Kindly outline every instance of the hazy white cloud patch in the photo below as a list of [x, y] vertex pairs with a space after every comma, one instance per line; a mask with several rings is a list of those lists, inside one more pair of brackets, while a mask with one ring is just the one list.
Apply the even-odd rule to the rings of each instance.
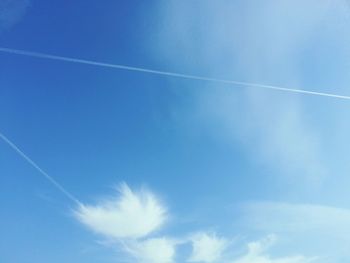
[[176, 253], [176, 243], [174, 240], [167, 238], [164, 237], [160, 238], [152, 238], [141, 241], [132, 242], [126, 245], [126, 251], [135, 259], [139, 262], [144, 263], [170, 263], [174, 262], [174, 260]]
[[214, 233], [210, 233], [200, 232], [192, 235], [190, 239], [192, 243], [193, 250], [191, 255], [188, 261], [191, 262], [215, 262], [222, 258], [224, 252], [228, 245], [228, 241], [226, 239], [219, 237]]
[[[277, 1], [273, 0], [261, 1], [201, 1], [199, 13], [197, 1], [172, 1], [159, 3], [157, 42], [152, 37], [152, 46], [157, 56], [165, 57], [181, 70], [196, 72], [227, 79], [241, 80], [301, 89], [318, 89], [318, 86], [309, 85], [311, 76], [303, 66], [306, 61], [310, 61], [310, 67], [314, 67], [312, 57], [305, 56], [305, 51], [319, 45], [327, 33], [322, 29], [335, 24], [334, 19], [337, 15], [334, 0], [312, 1], [297, 0]], [[208, 85], [211, 89], [194, 89], [198, 99], [197, 112], [195, 108], [194, 119], [199, 117], [200, 122], [209, 123], [214, 135], [222, 138], [225, 130], [226, 139], [234, 144], [238, 141], [243, 142], [255, 158], [251, 160], [271, 166], [277, 173], [295, 181], [301, 179], [317, 186], [321, 184], [328, 173], [328, 168], [323, 157], [326, 152], [323, 144], [322, 131], [307, 118], [303, 97], [292, 94], [255, 89], [244, 89], [232, 86], [230, 91], [217, 85]], [[326, 78], [327, 74], [317, 74], [318, 79]], [[336, 45], [343, 46], [345, 42], [337, 41]], [[202, 87], [205, 83], [197, 83]]]
[[77, 219], [95, 232], [111, 238], [139, 238], [144, 237], [157, 230], [164, 224], [167, 218], [167, 213], [166, 209], [161, 203], [159, 199], [151, 192], [146, 190], [142, 190], [138, 192], [132, 191], [126, 184], [122, 184], [119, 188], [119, 195], [104, 200], [96, 205], [81, 205], [75, 213]]
[[23, 16], [25, 13], [30, 3], [29, 0], [0, 0], [0, 31], [7, 29], [8, 29], [13, 26], [20, 21]]
[[257, 229], [285, 233], [289, 235], [302, 234], [308, 235], [321, 234], [330, 238], [332, 235], [334, 238], [347, 239], [350, 243], [350, 210], [336, 207], [311, 204], [299, 204], [268, 202], [259, 202], [246, 205], [243, 211], [244, 216], [243, 221]]
[[277, 258], [269, 256], [266, 250], [275, 243], [276, 239], [275, 235], [271, 235], [266, 238], [262, 240], [248, 243], [247, 248], [248, 252], [244, 255], [233, 261], [233, 263], [308, 263], [315, 262], [316, 258], [307, 258], [303, 256], [297, 256], [281, 257]]
[[292, 247], [298, 251], [305, 253], [310, 253], [319, 257], [318, 262], [342, 262], [344, 258], [350, 258], [350, 253], [348, 247], [350, 240], [350, 210], [342, 208], [321, 205], [309, 204], [298, 204], [267, 202], [250, 203], [243, 208], [241, 222], [250, 229], [260, 232], [270, 233], [274, 233], [287, 238], [284, 241], [284, 247], [288, 248]]

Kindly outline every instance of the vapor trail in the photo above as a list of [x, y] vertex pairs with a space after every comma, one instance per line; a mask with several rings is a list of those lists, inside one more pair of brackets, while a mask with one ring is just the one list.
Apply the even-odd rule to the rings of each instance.
[[9, 139], [3, 134], [0, 131], [0, 138], [6, 143], [16, 152], [23, 158], [41, 174], [56, 188], [68, 198], [79, 206], [81, 206], [81, 202], [68, 191], [60, 184], [46, 172], [41, 168], [29, 157], [21, 150]]
[[138, 72], [173, 77], [178, 78], [195, 80], [226, 84], [239, 86], [246, 87], [251, 87], [274, 90], [287, 92], [296, 93], [319, 96], [328, 97], [340, 99], [350, 100], [350, 96], [328, 93], [290, 88], [281, 87], [277, 86], [246, 82], [232, 80], [213, 78], [202, 76], [185, 74], [173, 72], [157, 70], [150, 69], [146, 68], [129, 66], [124, 65], [107, 63], [75, 58], [54, 55], [36, 52], [0, 47], [0, 52], [8, 53], [33, 57], [54, 60], [76, 63], [108, 68]]

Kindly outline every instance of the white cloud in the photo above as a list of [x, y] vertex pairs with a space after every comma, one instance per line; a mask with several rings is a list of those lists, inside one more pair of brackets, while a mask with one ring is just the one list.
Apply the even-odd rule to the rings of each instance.
[[162, 227], [166, 221], [167, 217], [167, 209], [163, 206], [158, 198], [150, 191], [143, 189], [137, 192], [131, 190], [125, 183], [120, 185], [118, 195], [114, 197], [105, 199], [96, 205], [81, 205], [74, 213], [77, 219], [83, 224], [95, 232], [105, 237], [109, 245], [118, 246], [134, 261], [142, 263], [172, 263], [175, 255], [175, 247], [176, 243], [172, 240], [164, 237], [158, 238], [154, 238], [148, 237]]
[[215, 234], [210, 234], [202, 232], [194, 235], [190, 238], [192, 243], [193, 248], [192, 253], [188, 261], [191, 262], [214, 262], [219, 260], [222, 256], [224, 251], [227, 247], [228, 243], [226, 239], [217, 237]]
[[[185, 238], [177, 238], [154, 235], [164, 224], [167, 218], [167, 210], [153, 193], [147, 190], [133, 191], [124, 183], [119, 188], [119, 193], [116, 197], [105, 199], [96, 205], [82, 205], [75, 211], [75, 215], [78, 220], [93, 231], [105, 237], [107, 245], [118, 246], [127, 256], [131, 262], [146, 263], [174, 263], [178, 257], [178, 245], [182, 244], [191, 245], [192, 249], [190, 255], [186, 257], [188, 262], [202, 262], [206, 263], [219, 262], [231, 262], [233, 257], [229, 250], [233, 248], [227, 238], [221, 237], [214, 233], [200, 231]], [[267, 248], [274, 243], [274, 236], [261, 241], [249, 243], [247, 253], [232, 263], [303, 263], [312, 261], [302, 256], [279, 258], [272, 258], [266, 252]], [[289, 215], [291, 209], [296, 219], [302, 214], [306, 220], [313, 221], [320, 216], [318, 227], [323, 228], [332, 218], [328, 217], [324, 218], [324, 214], [332, 213], [335, 223], [345, 225], [350, 221], [350, 212], [339, 210], [328, 210], [323, 208], [308, 206], [296, 208], [297, 212], [285, 204], [281, 215], [285, 220], [283, 212]], [[270, 205], [264, 204], [260, 206], [256, 204], [252, 206], [246, 206], [244, 213], [248, 216], [243, 220], [259, 227], [255, 222], [248, 220], [252, 214], [261, 221], [259, 207], [266, 212], [267, 220], [278, 227], [280, 223], [273, 220], [276, 205]], [[282, 228], [298, 225], [292, 218], [287, 218], [291, 225], [282, 225]], [[263, 230], [270, 230], [268, 225], [262, 225]]]
[[163, 207], [160, 201], [151, 192], [144, 190], [137, 192], [132, 191], [126, 184], [122, 184], [119, 189], [119, 196], [104, 200], [96, 205], [83, 205], [75, 211], [75, 215], [78, 220], [91, 229], [96, 232], [110, 238], [114, 238], [118, 239], [123, 238], [137, 238], [144, 237], [157, 230], [164, 224], [167, 218], [167, 213], [165, 207]]
[[0, 3], [0, 30], [7, 29], [19, 22], [20, 19], [22, 18], [26, 11], [28, 6], [29, 6], [29, 0], [1, 0]]
[[170, 263], [174, 261], [175, 253], [175, 248], [176, 242], [170, 239], [162, 237], [163, 238], [153, 238], [147, 239], [143, 241], [138, 241], [130, 243], [126, 245], [126, 249], [138, 262], [145, 263]]
[[[166, 1], [161, 3], [158, 16], [160, 28], [157, 35], [159, 45], [155, 45], [152, 37], [152, 48], [156, 48], [156, 57], [163, 56], [174, 62], [174, 67], [178, 66], [186, 71], [201, 72], [215, 76], [289, 87], [314, 89], [317, 87], [307, 87], [304, 82], [305, 73], [300, 65], [307, 59], [303, 51], [313, 46], [319, 29], [325, 26], [330, 16], [328, 12], [333, 1], [327, 0], [323, 1], [313, 0], [309, 1], [297, 0], [277, 1], [273, 0], [261, 1], [237, 1], [222, 0], [218, 1], [201, 1], [201, 12], [197, 12], [198, 6], [197, 1]], [[317, 185], [325, 178], [327, 171], [323, 161], [323, 146], [319, 130], [308, 120], [300, 97], [294, 95], [255, 89], [244, 89], [233, 87], [231, 92], [216, 85], [211, 85], [210, 90], [196, 89], [198, 103], [194, 118], [213, 125], [213, 135], [235, 143], [239, 140], [246, 144], [251, 154], [259, 162], [263, 162], [274, 168], [277, 174], [290, 175]], [[227, 132], [223, 137], [223, 130]], [[197, 83], [202, 86], [206, 84]]]
[[350, 240], [350, 209], [346, 209], [335, 207], [311, 204], [297, 204], [266, 202], [250, 203], [243, 208], [242, 213], [241, 224], [254, 231], [269, 233], [275, 233], [280, 236], [287, 237], [282, 248], [288, 249], [292, 247], [298, 251], [319, 256], [318, 262], [343, 262], [344, 258], [350, 258], [350, 253], [348, 247]]
[[350, 210], [341, 208], [321, 205], [309, 204], [296, 204], [272, 202], [259, 202], [255, 203], [247, 204], [243, 210], [244, 215], [243, 220], [248, 224], [257, 229], [268, 231], [281, 232], [288, 234], [288, 235], [300, 233], [311, 235], [314, 233], [321, 233], [329, 238], [331, 236], [343, 239], [348, 239], [350, 243]]
[[303, 256], [293, 256], [287, 257], [273, 258], [266, 253], [266, 250], [275, 242], [276, 238], [274, 235], [271, 235], [266, 238], [262, 240], [249, 243], [247, 244], [248, 249], [247, 253], [239, 258], [233, 261], [233, 263], [307, 263], [314, 262], [316, 258], [307, 258]]

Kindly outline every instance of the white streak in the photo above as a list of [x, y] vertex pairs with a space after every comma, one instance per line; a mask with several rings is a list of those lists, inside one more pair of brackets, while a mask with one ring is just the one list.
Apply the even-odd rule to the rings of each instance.
[[288, 92], [296, 93], [319, 96], [335, 98], [340, 99], [350, 100], [350, 96], [341, 95], [337, 94], [320, 92], [315, 91], [303, 90], [291, 88], [286, 88], [277, 86], [246, 82], [222, 79], [193, 75], [151, 69], [138, 67], [129, 66], [117, 64], [106, 63], [82, 59], [60, 56], [36, 52], [0, 47], [0, 52], [8, 53], [33, 57], [54, 60], [64, 61], [73, 63], [84, 64], [101, 67], [111, 68], [130, 71], [147, 73], [150, 74], [160, 75], [178, 78], [195, 80], [234, 85], [245, 87], [251, 87], [267, 89]]
[[79, 206], [81, 206], [81, 205], [80, 201], [76, 198], [60, 184], [52, 177], [46, 172], [41, 168], [29, 157], [21, 150], [11, 141], [3, 134], [0, 131], [0, 138], [6, 143], [16, 152], [23, 158], [41, 174], [55, 187], [68, 198]]

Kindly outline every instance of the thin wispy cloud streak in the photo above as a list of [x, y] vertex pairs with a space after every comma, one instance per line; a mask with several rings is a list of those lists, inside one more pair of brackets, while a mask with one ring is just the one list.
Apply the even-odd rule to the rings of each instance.
[[95, 61], [76, 58], [54, 55], [43, 53], [0, 47], [0, 52], [20, 55], [32, 57], [76, 63], [108, 68], [138, 72], [172, 77], [186, 79], [196, 80], [223, 84], [234, 85], [251, 88], [251, 87], [265, 89], [287, 92], [318, 96], [334, 98], [339, 99], [350, 100], [350, 96], [343, 95], [330, 93], [319, 92], [315, 91], [281, 87], [277, 86], [254, 83], [239, 81], [206, 77], [202, 76], [179, 73], [166, 71], [156, 70], [146, 68], [136, 67], [118, 64], [107, 63]]
[[46, 172], [38, 165], [16, 145], [9, 139], [6, 136], [0, 132], [0, 138], [7, 144], [18, 154], [24, 159], [42, 175], [58, 190], [64, 195], [79, 206], [80, 207], [81, 206], [81, 202], [72, 194], [67, 190], [51, 176]]

